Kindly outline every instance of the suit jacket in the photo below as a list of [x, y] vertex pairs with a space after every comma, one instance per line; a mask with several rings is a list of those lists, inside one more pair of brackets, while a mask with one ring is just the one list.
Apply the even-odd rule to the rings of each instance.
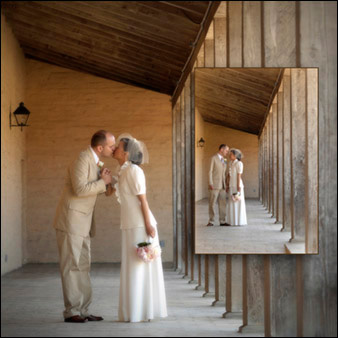
[[218, 155], [218, 153], [211, 158], [211, 161], [209, 173], [209, 185], [212, 185], [214, 189], [224, 189], [226, 185], [227, 162], [225, 160], [224, 165], [221, 161]]
[[104, 180], [99, 178], [99, 169], [89, 146], [87, 150], [81, 152], [77, 159], [69, 166], [67, 173], [66, 182], [56, 213], [53, 226], [57, 229], [75, 235], [86, 237], [90, 235], [92, 238], [95, 234], [94, 209], [96, 203], [97, 195], [106, 191]]

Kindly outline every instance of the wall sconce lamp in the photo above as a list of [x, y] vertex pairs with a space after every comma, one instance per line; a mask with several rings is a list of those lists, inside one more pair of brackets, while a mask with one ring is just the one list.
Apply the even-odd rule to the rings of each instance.
[[11, 111], [9, 115], [10, 121], [10, 130], [11, 128], [12, 127], [21, 127], [21, 131], [23, 130], [22, 128], [28, 126], [27, 123], [30, 113], [26, 107], [24, 107], [24, 103], [22, 101], [19, 106], [14, 112], [13, 114], [16, 120], [17, 125], [13, 124], [12, 125]]
[[205, 141], [202, 137], [201, 137], [197, 144], [197, 147], [204, 147]]

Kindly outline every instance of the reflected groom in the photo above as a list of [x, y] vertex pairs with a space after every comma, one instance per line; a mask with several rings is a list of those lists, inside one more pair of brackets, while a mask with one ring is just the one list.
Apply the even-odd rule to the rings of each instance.
[[210, 193], [209, 202], [209, 221], [207, 226], [211, 226], [215, 225], [216, 205], [218, 201], [219, 216], [220, 226], [228, 226], [225, 219], [226, 215], [226, 194], [225, 190], [226, 184], [226, 180], [227, 164], [224, 158], [226, 157], [229, 151], [229, 147], [224, 144], [220, 144], [218, 153], [214, 155], [211, 159], [209, 174], [209, 189]]

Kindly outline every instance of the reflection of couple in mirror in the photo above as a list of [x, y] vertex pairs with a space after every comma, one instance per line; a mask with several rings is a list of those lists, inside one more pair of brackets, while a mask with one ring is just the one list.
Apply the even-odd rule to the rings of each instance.
[[[226, 144], [221, 144], [218, 151], [211, 159], [209, 173], [209, 221], [207, 226], [212, 226], [216, 224], [215, 218], [216, 212], [216, 206], [218, 203], [218, 210], [220, 226], [236, 226], [247, 225], [247, 221], [245, 201], [244, 188], [243, 182], [241, 177], [243, 173], [243, 165], [242, 158], [243, 156], [240, 150], [234, 148], [230, 149]], [[229, 162], [227, 159], [229, 156]]]

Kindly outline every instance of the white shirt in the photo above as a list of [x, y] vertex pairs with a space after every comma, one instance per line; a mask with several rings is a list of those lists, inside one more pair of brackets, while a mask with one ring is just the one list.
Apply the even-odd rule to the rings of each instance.
[[[137, 195], [146, 194], [146, 189], [145, 176], [143, 170], [138, 165], [132, 164], [129, 160], [121, 166], [118, 183], [116, 185], [116, 194], [121, 205], [121, 229], [140, 228], [145, 227], [145, 224], [140, 202]], [[152, 226], [155, 226], [157, 223], [150, 209], [150, 221]]]
[[224, 163], [224, 159], [223, 156], [218, 153], [217, 152], [219, 159], [220, 159], [222, 163]]
[[91, 146], [90, 148], [93, 154], [95, 161], [96, 165], [99, 161], [99, 157], [98, 156], [92, 148]]

